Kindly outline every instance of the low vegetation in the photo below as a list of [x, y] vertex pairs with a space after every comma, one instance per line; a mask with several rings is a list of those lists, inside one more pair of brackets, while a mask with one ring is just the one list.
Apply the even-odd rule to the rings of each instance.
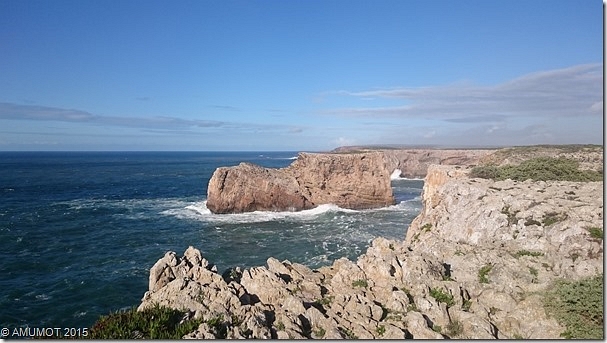
[[561, 336], [567, 339], [604, 339], [603, 316], [603, 273], [597, 276], [577, 281], [558, 281], [553, 286], [544, 296], [544, 305], [547, 312], [555, 317], [566, 329]]
[[515, 257], [527, 256], [536, 257], [542, 256], [545, 254], [542, 252], [532, 251], [524, 250], [520, 250], [515, 253]]
[[530, 179], [536, 181], [547, 181], [551, 180], [580, 182], [599, 181], [603, 181], [603, 176], [602, 172], [590, 170], [580, 170], [578, 167], [578, 162], [567, 158], [536, 157], [524, 161], [517, 165], [506, 165], [502, 166], [490, 165], [478, 166], [473, 168], [470, 173], [470, 177], [475, 178], [481, 178], [497, 180], [503, 180], [510, 179], [518, 181], [524, 181]]
[[454, 320], [449, 323], [446, 327], [446, 331], [448, 335], [452, 337], [461, 335], [463, 332], [463, 324], [459, 321], [458, 320]]
[[545, 226], [549, 226], [554, 224], [558, 222], [565, 221], [563, 220], [567, 219], [567, 214], [563, 213], [549, 212], [550, 213], [545, 213], [542, 220], [542, 224]]
[[430, 296], [437, 300], [438, 303], [442, 302], [446, 304], [448, 308], [449, 307], [453, 306], [455, 303], [453, 295], [447, 293], [442, 290], [443, 289], [437, 288], [432, 288], [430, 291]]
[[482, 266], [478, 273], [478, 278], [480, 283], [484, 283], [488, 284], [489, 282], [488, 273], [492, 270], [493, 266], [489, 264]]
[[142, 311], [137, 311], [135, 307], [127, 311], [116, 312], [102, 317], [93, 325], [87, 338], [94, 339], [180, 339], [185, 335], [195, 330], [202, 322], [201, 320], [184, 320], [185, 313], [174, 309], [157, 305]]
[[359, 279], [352, 282], [352, 284], [353, 287], [361, 287], [366, 288], [368, 287], [368, 283], [367, 280], [363, 279]]
[[598, 240], [603, 240], [604, 232], [603, 234], [603, 229], [599, 227], [587, 227], [586, 229], [589, 233], [591, 238]]

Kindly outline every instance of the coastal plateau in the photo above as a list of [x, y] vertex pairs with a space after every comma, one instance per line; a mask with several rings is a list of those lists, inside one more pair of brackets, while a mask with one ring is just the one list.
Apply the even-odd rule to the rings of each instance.
[[[301, 264], [269, 258], [266, 265], [243, 270], [231, 269], [222, 274], [193, 246], [181, 256], [169, 251], [150, 270], [149, 287], [138, 309], [142, 311], [158, 304], [183, 311], [191, 318], [199, 320], [200, 324], [183, 338], [300, 338], [347, 339], [460, 338], [464, 339], [541, 338], [558, 338], [568, 329], [545, 308], [543, 298], [558, 280], [579, 280], [603, 275], [603, 182], [539, 181], [495, 180], [473, 177], [470, 164], [448, 165], [429, 165], [426, 171], [422, 196], [423, 210], [408, 229], [404, 241], [376, 238], [367, 251], [354, 262], [343, 258], [328, 266], [313, 270]], [[602, 170], [602, 148], [594, 148], [580, 153], [567, 155], [588, 170]], [[521, 155], [500, 151], [482, 155], [497, 165], [518, 159]], [[362, 155], [352, 154], [350, 158], [359, 160]], [[382, 173], [388, 172], [390, 167], [382, 167]], [[557, 151], [555, 157], [567, 152]], [[375, 178], [386, 177], [378, 173]]]

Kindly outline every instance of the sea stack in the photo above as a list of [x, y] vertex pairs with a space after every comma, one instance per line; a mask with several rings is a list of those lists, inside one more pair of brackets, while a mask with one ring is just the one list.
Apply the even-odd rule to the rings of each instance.
[[297, 159], [288, 167], [279, 169], [267, 168], [248, 163], [242, 163], [237, 166], [218, 168], [209, 181], [207, 203], [209, 210], [214, 213], [238, 213], [254, 211], [297, 211], [313, 208], [322, 204], [333, 204], [350, 209], [364, 209], [382, 207], [394, 204], [394, 199], [390, 182], [390, 175], [392, 171], [388, 169], [382, 154], [378, 152], [344, 154], [300, 153]]

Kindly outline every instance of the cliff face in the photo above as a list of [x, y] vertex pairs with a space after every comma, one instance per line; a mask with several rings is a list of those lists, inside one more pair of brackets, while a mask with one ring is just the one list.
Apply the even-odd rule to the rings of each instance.
[[222, 167], [217, 169], [210, 180], [208, 187], [207, 208], [214, 213], [235, 213], [262, 210], [280, 211], [289, 210], [301, 210], [311, 208], [315, 206], [301, 193], [299, 183], [293, 176], [281, 169], [264, 168], [253, 164], [243, 163], [235, 167]]
[[507, 181], [493, 182], [489, 180], [468, 178], [469, 167], [461, 166], [431, 166], [428, 171], [422, 197], [423, 210], [410, 227], [405, 241], [391, 241], [377, 237], [368, 250], [354, 262], [341, 258], [328, 267], [312, 270], [300, 264], [268, 258], [266, 266], [242, 270], [237, 268], [220, 275], [198, 250], [191, 247], [180, 257], [170, 251], [151, 268], [149, 289], [142, 300], [141, 309], [158, 304], [191, 311], [190, 315], [205, 321], [186, 338], [393, 338], [460, 338], [464, 339], [519, 338], [557, 339], [565, 329], [544, 311], [541, 296], [557, 278], [578, 279], [603, 273], [603, 240], [592, 235], [589, 229], [603, 227], [603, 183]]
[[391, 171], [387, 169], [381, 153], [350, 154], [344, 155], [301, 153], [296, 161], [286, 168], [278, 169], [265, 168], [245, 163], [232, 167], [223, 167], [216, 170], [210, 180], [208, 189], [207, 206], [213, 213], [235, 213], [262, 210], [280, 211], [309, 209], [322, 204], [332, 203], [344, 208], [361, 209], [386, 206], [394, 203], [389, 175]]
[[[356, 151], [375, 151], [381, 153], [388, 169], [392, 171], [396, 169], [401, 170], [401, 177], [412, 178], [424, 178], [430, 165], [459, 165], [463, 166], [472, 165], [476, 165], [482, 159], [494, 153], [497, 150], [483, 149], [398, 149], [376, 150], [366, 150], [363, 148], [352, 148]], [[350, 150], [346, 149], [337, 149], [336, 151], [346, 153]]]

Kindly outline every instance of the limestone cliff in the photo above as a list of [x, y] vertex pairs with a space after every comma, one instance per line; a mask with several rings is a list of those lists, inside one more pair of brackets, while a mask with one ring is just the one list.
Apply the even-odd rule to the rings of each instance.
[[386, 206], [395, 203], [389, 178], [391, 171], [386, 166], [380, 153], [373, 152], [369, 153], [340, 155], [300, 153], [297, 160], [288, 167], [280, 169], [265, 168], [243, 162], [239, 166], [218, 168], [209, 181], [207, 201], [207, 206], [213, 213], [235, 213], [262, 210], [280, 211], [309, 209], [322, 204], [332, 203], [344, 208], [361, 209]]
[[[523, 181], [494, 181], [469, 177], [470, 166], [435, 165], [428, 168], [422, 195], [423, 210], [410, 226], [404, 242], [376, 238], [367, 251], [355, 262], [342, 258], [331, 265], [314, 270], [300, 264], [268, 258], [266, 266], [226, 271], [223, 275], [192, 246], [180, 257], [170, 251], [150, 269], [149, 290], [143, 297], [139, 310], [158, 304], [189, 311], [191, 317], [205, 320], [200, 326], [183, 338], [364, 338], [385, 338], [389, 339], [422, 338], [498, 339], [509, 338], [556, 339], [566, 329], [544, 311], [542, 295], [557, 279], [578, 279], [603, 273], [603, 182]], [[336, 170], [327, 160], [317, 165], [303, 158], [293, 170], [313, 169], [323, 178]], [[296, 184], [307, 184], [302, 175], [289, 174], [297, 181], [259, 187], [290, 187]], [[361, 154], [349, 154], [352, 161], [362, 158]], [[305, 199], [312, 198], [311, 192], [300, 192]], [[308, 180], [310, 187], [321, 187]]]
[[603, 228], [603, 182], [523, 181], [497, 181], [469, 178], [469, 166], [436, 165], [428, 168], [422, 196], [423, 210], [410, 226], [405, 241], [392, 241], [377, 237], [364, 255], [355, 262], [343, 258], [326, 267], [312, 270], [300, 264], [268, 258], [267, 265], [244, 270], [234, 269], [221, 274], [192, 246], [180, 257], [170, 251], [153, 266], [150, 272], [149, 291], [145, 294], [139, 309], [159, 304], [190, 311], [191, 317], [204, 319], [204, 323], [184, 338], [360, 338], [364, 339], [445, 338], [477, 339], [508, 338], [555, 339], [566, 329], [544, 311], [542, 296], [554, 281], [560, 279], [578, 279], [603, 273], [603, 238], [592, 234], [592, 228]]
[[424, 178], [430, 165], [458, 165], [462, 166], [475, 165], [483, 158], [495, 152], [495, 150], [485, 149], [471, 149], [467, 150], [449, 149], [400, 149], [396, 150], [382, 150], [387, 167], [392, 170], [397, 169], [401, 170], [401, 177], [414, 178]]

